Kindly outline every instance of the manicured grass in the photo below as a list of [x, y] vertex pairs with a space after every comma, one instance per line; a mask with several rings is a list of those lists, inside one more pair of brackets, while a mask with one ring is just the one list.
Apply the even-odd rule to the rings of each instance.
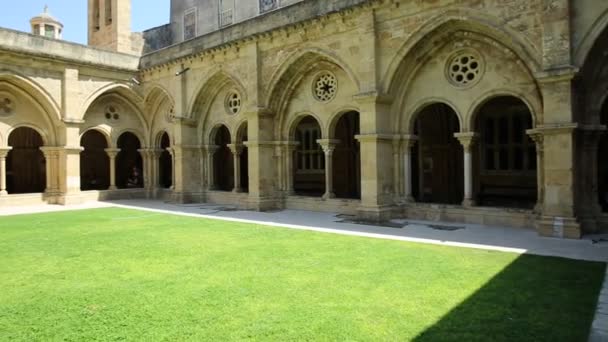
[[121, 209], [93, 210], [0, 218], [0, 340], [79, 340], [305, 340], [525, 341], [586, 341], [606, 264], [560, 259], [352, 237], [175, 216]]

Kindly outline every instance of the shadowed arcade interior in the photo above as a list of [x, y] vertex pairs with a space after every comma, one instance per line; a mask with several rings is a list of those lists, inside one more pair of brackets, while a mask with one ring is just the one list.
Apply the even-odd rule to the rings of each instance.
[[323, 151], [317, 140], [322, 138], [320, 126], [314, 117], [310, 116], [306, 116], [299, 121], [295, 129], [295, 141], [299, 143], [295, 153], [295, 160], [293, 173], [294, 177], [294, 190], [297, 195], [315, 197], [321, 197], [325, 190], [325, 159]]
[[45, 191], [46, 183], [46, 161], [44, 155], [40, 149], [43, 145], [43, 140], [40, 134], [34, 129], [27, 127], [19, 127], [12, 131], [8, 139], [8, 145], [13, 149], [7, 154], [6, 164], [7, 192], [11, 194], [41, 193]]
[[141, 143], [137, 136], [129, 132], [125, 132], [119, 137], [117, 146], [120, 150], [116, 158], [116, 184], [118, 188], [139, 188], [143, 187], [143, 163], [142, 158], [138, 150], [141, 148]]
[[227, 127], [222, 125], [215, 129], [215, 133], [213, 141], [218, 148], [213, 157], [214, 179], [215, 179], [214, 190], [223, 191], [232, 191], [234, 187], [234, 168], [233, 155], [228, 145], [231, 143], [231, 138], [230, 133]]
[[477, 203], [483, 206], [508, 207], [532, 209], [537, 201], [537, 172], [536, 145], [525, 131], [532, 128], [532, 116], [526, 104], [517, 98], [509, 96], [504, 96], [490, 100], [479, 110], [476, 123], [480, 136], [477, 150], [478, 154], [476, 160], [478, 165], [475, 185], [477, 192]]
[[108, 148], [106, 137], [98, 131], [94, 130], [89, 130], [82, 135], [81, 140], [81, 145], [84, 149], [80, 155], [81, 190], [85, 191], [90, 190], [105, 190], [109, 188], [110, 184], [110, 171], [109, 158], [105, 150]]
[[460, 131], [458, 117], [452, 108], [442, 103], [436, 103], [426, 107], [419, 113], [415, 123], [414, 133], [419, 137], [419, 141], [413, 149], [412, 162], [413, 195], [418, 202], [449, 204], [459, 204], [463, 201], [464, 186], [462, 181], [463, 177], [463, 148], [459, 141], [453, 136]]
[[361, 199], [361, 184], [360, 147], [359, 143], [354, 137], [360, 133], [359, 113], [355, 111], [345, 113], [341, 116], [336, 125], [334, 138], [340, 141], [333, 152], [333, 186], [336, 198]]

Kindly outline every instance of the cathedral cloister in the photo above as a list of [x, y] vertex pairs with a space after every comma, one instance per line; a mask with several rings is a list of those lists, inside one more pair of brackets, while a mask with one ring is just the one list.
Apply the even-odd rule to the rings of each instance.
[[608, 4], [589, 0], [495, 0], [439, 1], [363, 0], [291, 1], [288, 5], [183, 41], [176, 40], [154, 51], [151, 31], [138, 38], [129, 31], [129, 0], [89, 1], [89, 46], [0, 28], [0, 205], [37, 203], [66, 204], [125, 198], [154, 198], [179, 203], [227, 203], [251, 210], [296, 209], [333, 212], [375, 222], [397, 218], [474, 223], [535, 229], [542, 235], [578, 239], [584, 234], [608, 230], [608, 161], [602, 156], [608, 149], [608, 66]]

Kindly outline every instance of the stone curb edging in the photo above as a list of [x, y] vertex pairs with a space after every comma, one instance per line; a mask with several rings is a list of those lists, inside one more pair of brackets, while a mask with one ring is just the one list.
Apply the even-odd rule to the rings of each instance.
[[608, 342], [608, 267], [601, 291], [599, 296], [594, 320], [592, 324], [589, 340], [589, 342]]

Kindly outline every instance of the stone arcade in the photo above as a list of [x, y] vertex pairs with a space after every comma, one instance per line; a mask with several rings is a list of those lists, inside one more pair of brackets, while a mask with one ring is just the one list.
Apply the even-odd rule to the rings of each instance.
[[542, 235], [571, 238], [608, 229], [608, 104], [608, 2], [592, 0], [448, 0], [430, 1], [392, 0], [227, 0], [171, 1], [171, 23], [138, 34], [130, 31], [130, 0], [89, 0], [89, 47], [59, 40], [63, 26], [46, 11], [31, 21], [33, 35], [0, 28], [0, 206], [42, 202], [62, 204], [121, 198], [160, 198], [181, 203], [200, 202], [235, 204], [255, 211], [285, 208], [338, 212], [372, 220], [404, 218], [533, 227]]

